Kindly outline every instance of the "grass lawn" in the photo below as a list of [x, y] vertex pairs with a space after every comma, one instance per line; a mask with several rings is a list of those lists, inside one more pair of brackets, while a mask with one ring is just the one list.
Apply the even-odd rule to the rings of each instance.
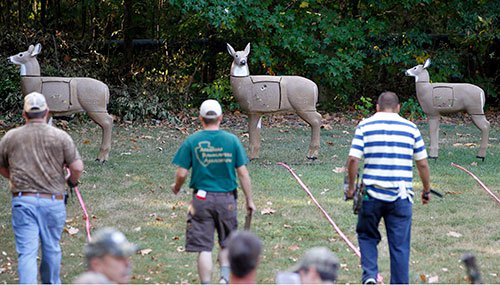
[[[177, 197], [171, 193], [169, 186], [173, 181], [175, 168], [170, 162], [177, 148], [186, 136], [200, 126], [195, 122], [178, 129], [160, 126], [120, 124], [114, 127], [112, 150], [109, 161], [104, 166], [94, 162], [100, 142], [101, 131], [95, 124], [71, 122], [68, 131], [73, 137], [84, 159], [86, 169], [80, 188], [91, 216], [93, 227], [113, 226], [123, 231], [129, 239], [151, 252], [134, 256], [133, 283], [198, 283], [195, 254], [184, 252], [185, 220], [191, 194], [186, 186]], [[251, 227], [263, 241], [264, 249], [258, 275], [259, 283], [274, 283], [275, 274], [292, 266], [308, 248], [315, 246], [327, 246], [339, 256], [341, 267], [339, 283], [359, 283], [361, 274], [358, 260], [285, 168], [278, 166], [276, 162], [285, 162], [291, 166], [346, 235], [357, 245], [355, 226], [357, 217], [352, 214], [352, 204], [344, 202], [342, 188], [344, 173], [335, 173], [335, 169], [344, 165], [356, 121], [350, 120], [334, 123], [322, 130], [320, 155], [317, 161], [312, 162], [305, 160], [310, 134], [309, 128], [294, 116], [288, 116], [291, 122], [277, 124], [276, 119], [264, 118], [263, 139], [260, 159], [251, 162], [249, 166], [257, 210]], [[459, 258], [466, 252], [475, 253], [484, 283], [500, 283], [500, 208], [473, 179], [464, 172], [449, 165], [453, 162], [465, 167], [477, 175], [496, 195], [500, 197], [500, 125], [492, 124], [486, 161], [480, 162], [475, 158], [479, 141], [479, 129], [458, 119], [455, 123], [441, 124], [439, 160], [430, 162], [432, 187], [445, 194], [443, 199], [433, 197], [429, 205], [423, 206], [418, 194], [413, 209], [413, 222], [410, 279], [412, 283], [424, 283], [422, 276], [437, 278], [439, 283], [465, 283], [465, 270]], [[67, 227], [80, 229], [75, 235], [65, 231], [62, 240], [63, 255], [62, 280], [67, 283], [85, 269], [82, 251], [86, 235], [80, 207], [75, 196], [68, 205]], [[0, 181], [0, 283], [17, 283], [17, 260], [11, 226], [10, 196], [5, 178]], [[389, 283], [389, 258], [387, 242], [383, 231], [383, 239], [379, 246], [379, 265], [381, 274]], [[248, 147], [245, 120], [232, 116], [231, 129]], [[239, 219], [242, 226], [244, 219], [244, 200], [239, 199]], [[426, 123], [418, 123], [428, 146], [428, 127]], [[415, 172], [414, 187], [419, 195], [422, 188]], [[229, 125], [226, 120], [222, 128], [228, 129]], [[212, 280], [218, 280], [218, 269]], [[271, 123], [279, 126], [270, 127]]]

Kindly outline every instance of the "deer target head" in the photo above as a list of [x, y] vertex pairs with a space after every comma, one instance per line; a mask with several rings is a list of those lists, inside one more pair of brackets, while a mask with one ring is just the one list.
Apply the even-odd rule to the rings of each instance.
[[250, 44], [249, 42], [243, 51], [235, 51], [233, 47], [229, 44], [227, 44], [227, 48], [228, 52], [233, 58], [234, 64], [236, 64], [238, 66], [245, 66], [247, 63], [247, 58], [250, 52]]
[[32, 60], [32, 58], [37, 56], [41, 51], [41, 44], [39, 43], [34, 46], [32, 45], [29, 46], [28, 50], [19, 53], [15, 55], [13, 55], [8, 58], [11, 63], [18, 65], [22, 65], [26, 63], [31, 60]]
[[430, 59], [427, 59], [424, 64], [418, 65], [406, 70], [405, 74], [406, 76], [419, 77], [417, 76], [423, 72], [423, 71], [429, 67], [431, 63]]

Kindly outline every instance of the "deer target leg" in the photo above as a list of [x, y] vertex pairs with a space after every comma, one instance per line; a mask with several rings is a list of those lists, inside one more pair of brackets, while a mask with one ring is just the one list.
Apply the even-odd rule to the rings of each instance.
[[318, 112], [314, 111], [297, 111], [297, 114], [305, 121], [310, 125], [311, 129], [311, 139], [307, 156], [307, 158], [313, 160], [317, 159], [319, 151], [320, 143], [320, 129], [322, 116]]
[[471, 115], [474, 124], [477, 128], [481, 130], [481, 142], [479, 151], [477, 157], [482, 159], [483, 161], [486, 155], [486, 150], [488, 146], [489, 134], [490, 124], [487, 120], [485, 115], [484, 114], [482, 115]]
[[261, 140], [261, 136], [260, 132], [261, 128], [261, 114], [257, 113], [250, 113], [249, 116], [249, 124], [248, 128], [249, 134], [249, 157], [251, 160], [259, 158]]
[[108, 160], [109, 154], [111, 147], [111, 139], [113, 123], [113, 118], [108, 113], [102, 112], [88, 112], [89, 117], [101, 127], [102, 131], [102, 140], [99, 154], [96, 160], [103, 163]]
[[439, 124], [440, 116], [438, 115], [433, 115], [435, 116], [430, 116], [428, 117], [429, 129], [430, 140], [429, 155], [430, 158], [437, 158], [438, 156], [438, 152], [439, 148], [438, 144], [439, 138]]
[[52, 113], [49, 112], [49, 114], [47, 118], [47, 124], [51, 126], [55, 125], [53, 123], [53, 118]]

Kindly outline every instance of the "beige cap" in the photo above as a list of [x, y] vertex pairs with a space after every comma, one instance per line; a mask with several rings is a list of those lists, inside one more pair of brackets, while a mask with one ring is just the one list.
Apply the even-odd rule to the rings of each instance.
[[41, 112], [47, 110], [47, 105], [45, 97], [41, 93], [35, 92], [33, 92], [24, 97], [24, 111], [27, 113], [36, 113]]
[[210, 100], [206, 100], [201, 104], [200, 109], [200, 115], [205, 118], [209, 119], [213, 118], [216, 118], [222, 115], [222, 109], [219, 103], [215, 100], [209, 99]]

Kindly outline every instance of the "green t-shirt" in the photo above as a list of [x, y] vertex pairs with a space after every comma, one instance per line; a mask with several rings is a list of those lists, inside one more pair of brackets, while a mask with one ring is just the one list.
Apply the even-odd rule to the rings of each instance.
[[235, 190], [237, 186], [235, 169], [247, 164], [249, 161], [242, 145], [238, 138], [234, 135], [225, 131], [219, 130], [203, 130], [195, 133], [188, 137], [180, 147], [177, 152], [172, 162], [176, 165], [186, 169], [192, 168], [190, 187], [194, 189], [204, 190], [210, 192], [227, 192]]

